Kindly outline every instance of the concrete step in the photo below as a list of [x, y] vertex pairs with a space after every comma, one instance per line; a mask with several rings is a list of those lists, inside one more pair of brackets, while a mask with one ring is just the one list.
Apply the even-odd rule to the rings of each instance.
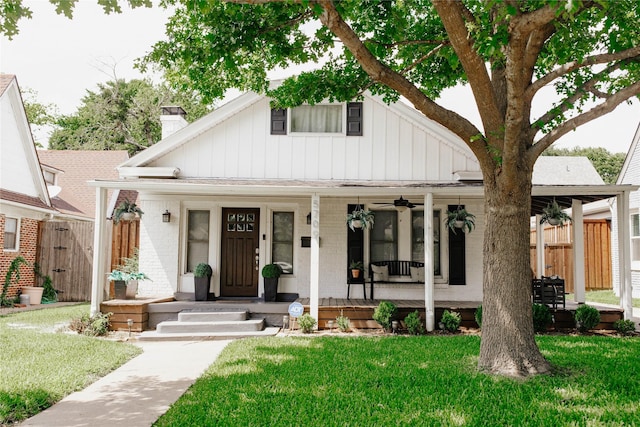
[[189, 341], [212, 340], [237, 339], [251, 337], [274, 336], [281, 330], [277, 327], [268, 327], [259, 331], [220, 332], [214, 333], [205, 333], [201, 332], [197, 333], [159, 333], [156, 331], [143, 331], [137, 338], [138, 341]]
[[198, 311], [183, 311], [178, 314], [178, 321], [183, 322], [206, 322], [229, 321], [244, 321], [248, 319], [248, 311], [242, 311], [208, 312]]
[[156, 327], [156, 332], [160, 334], [169, 333], [208, 333], [231, 332], [250, 332], [263, 330], [265, 325], [264, 319], [251, 319], [242, 321], [210, 321], [202, 322], [192, 321], [188, 322], [184, 321], [168, 321], [162, 322]]

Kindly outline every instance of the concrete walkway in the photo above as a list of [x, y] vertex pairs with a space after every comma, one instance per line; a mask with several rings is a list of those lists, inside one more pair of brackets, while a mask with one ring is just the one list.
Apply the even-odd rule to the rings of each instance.
[[20, 424], [21, 426], [72, 427], [89, 426], [93, 427], [110, 426], [144, 427], [151, 426], [187, 389], [210, 365], [230, 340], [210, 340], [212, 341], [168, 342], [143, 342], [137, 343], [145, 352], [83, 390], [69, 395], [55, 405]]

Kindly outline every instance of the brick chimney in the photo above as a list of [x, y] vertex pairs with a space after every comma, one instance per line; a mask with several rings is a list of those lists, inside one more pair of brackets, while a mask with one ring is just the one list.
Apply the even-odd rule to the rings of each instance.
[[187, 114], [184, 109], [178, 106], [162, 106], [160, 119], [162, 127], [162, 139], [164, 139], [188, 125], [188, 123], [185, 118]]

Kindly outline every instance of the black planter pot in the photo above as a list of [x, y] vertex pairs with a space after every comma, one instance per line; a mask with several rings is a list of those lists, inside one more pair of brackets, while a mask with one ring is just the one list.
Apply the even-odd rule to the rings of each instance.
[[115, 281], [114, 282], [114, 293], [115, 299], [126, 299], [126, 282], [117, 280]]
[[275, 302], [277, 296], [278, 278], [264, 278], [264, 294], [265, 302]]
[[210, 277], [194, 277], [195, 285], [195, 301], [206, 301], [208, 296], [209, 291]]

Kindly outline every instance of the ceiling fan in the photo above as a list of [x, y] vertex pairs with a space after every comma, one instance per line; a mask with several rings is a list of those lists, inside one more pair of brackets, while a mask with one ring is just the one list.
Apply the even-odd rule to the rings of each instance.
[[404, 199], [401, 195], [400, 198], [394, 200], [393, 203], [376, 203], [376, 204], [384, 206], [393, 206], [399, 208], [413, 208], [418, 205], [423, 205], [423, 203], [413, 203], [406, 199]]

